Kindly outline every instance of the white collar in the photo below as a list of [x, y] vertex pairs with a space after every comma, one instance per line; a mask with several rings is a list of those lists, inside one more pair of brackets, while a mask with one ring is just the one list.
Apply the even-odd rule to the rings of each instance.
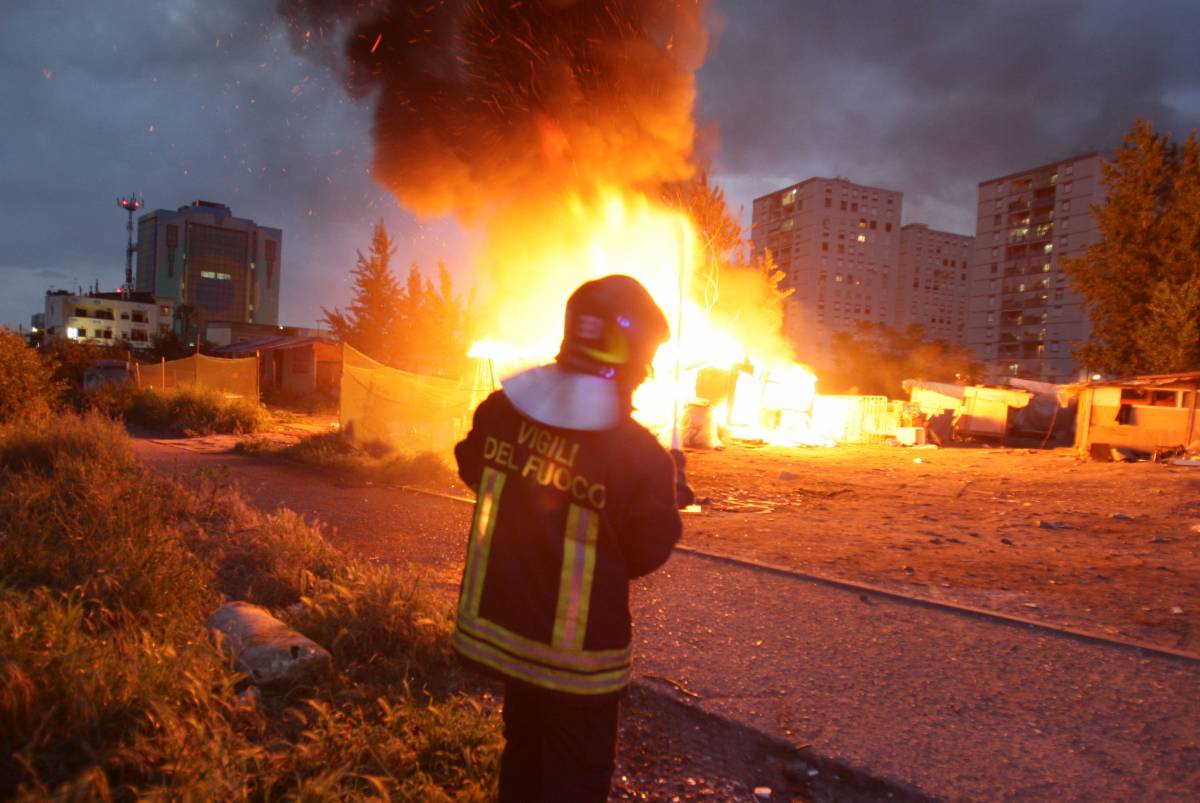
[[549, 364], [522, 371], [501, 381], [504, 394], [518, 411], [535, 421], [558, 428], [586, 431], [599, 431], [614, 428], [620, 421], [620, 408], [617, 387], [615, 381], [592, 375], [565, 370], [556, 364]]

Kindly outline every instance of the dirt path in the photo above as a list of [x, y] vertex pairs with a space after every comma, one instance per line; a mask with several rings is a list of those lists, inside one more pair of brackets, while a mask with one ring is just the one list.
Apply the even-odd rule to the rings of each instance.
[[[636, 668], [643, 683], [677, 693], [658, 678], [669, 678], [699, 696], [684, 703], [826, 756], [945, 799], [1188, 799], [1200, 780], [1200, 665], [1102, 646], [827, 587], [680, 554], [635, 590]], [[729, 551], [812, 568], [839, 566], [862, 578], [914, 585], [903, 566], [932, 574], [935, 565], [952, 578], [980, 578], [964, 588], [986, 592], [986, 577], [1003, 565], [981, 552], [971, 562], [914, 544], [896, 559], [885, 528], [860, 529], [888, 514], [906, 521], [915, 511], [903, 502], [868, 501], [868, 514], [840, 504], [844, 495], [875, 495], [880, 485], [859, 479], [878, 467], [891, 484], [932, 483], [909, 451], [878, 458], [884, 465], [856, 465], [852, 456], [806, 451], [807, 467], [780, 467], [776, 455], [749, 451], [693, 456], [693, 481], [721, 510], [689, 519], [686, 541], [694, 546], [735, 545]], [[362, 556], [424, 563], [434, 584], [453, 592], [470, 508], [459, 502], [383, 488], [337, 486], [297, 467], [229, 455], [199, 454], [139, 441], [138, 454], [161, 470], [224, 467], [254, 504], [267, 509], [284, 505], [332, 524], [334, 542]], [[1021, 511], [1018, 518], [975, 523], [999, 503], [994, 499], [937, 519], [947, 535], [969, 526], [990, 538], [1031, 516], [1097, 515], [1096, 504], [1076, 496], [1056, 508]], [[1181, 499], [1153, 507], [1157, 478], [1189, 484], [1191, 474], [1140, 474], [1144, 506], [1130, 509], [1160, 526]], [[1033, 472], [1023, 481], [983, 464], [959, 481], [1043, 483]], [[739, 779], [707, 781], [711, 800]], [[1036, 604], [1078, 599], [1053, 590]], [[959, 458], [933, 452], [927, 468]], [[1064, 586], [1088, 586], [1063, 570]], [[963, 549], [975, 539], [968, 536], [949, 546]], [[741, 794], [760, 779], [742, 778]], [[792, 509], [788, 498], [798, 498], [804, 510]], [[905, 524], [900, 537], [916, 539]]]
[[684, 544], [815, 573], [881, 585], [901, 591], [1200, 654], [1200, 469], [1143, 463], [1125, 464], [1079, 462], [1070, 450], [1040, 451], [991, 449], [920, 450], [884, 447], [845, 447], [803, 450], [735, 447], [722, 452], [690, 453], [689, 470], [698, 495], [711, 499], [702, 515], [689, 518]]

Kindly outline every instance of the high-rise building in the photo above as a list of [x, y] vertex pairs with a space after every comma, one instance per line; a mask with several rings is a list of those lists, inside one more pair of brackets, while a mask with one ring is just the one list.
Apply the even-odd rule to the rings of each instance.
[[780, 286], [795, 291], [785, 302], [785, 331], [801, 359], [819, 368], [830, 366], [833, 334], [851, 331], [861, 322], [893, 324], [896, 313], [897, 272], [899, 268], [902, 192], [852, 183], [847, 178], [813, 178], [754, 199], [752, 210], [752, 247], [756, 255], [768, 248], [785, 277]]
[[895, 326], [921, 325], [926, 339], [937, 339], [959, 345], [966, 346], [968, 268], [974, 237], [931, 229], [925, 224], [912, 223], [901, 227], [899, 268], [897, 284]]
[[1071, 355], [1074, 343], [1086, 341], [1090, 328], [1078, 295], [1071, 290], [1062, 267], [1065, 259], [1079, 256], [1099, 235], [1089, 207], [1104, 200], [1100, 153], [1091, 152], [979, 183], [976, 237], [970, 271], [967, 338], [969, 347], [997, 374], [1055, 381], [1074, 380], [1085, 367], [1077, 365]]
[[227, 205], [198, 200], [175, 211], [159, 209], [141, 216], [138, 221], [137, 266], [136, 290], [172, 300], [176, 306], [190, 306], [199, 321], [227, 321], [245, 323], [278, 324], [281, 275], [282, 234], [280, 229], [257, 225], [253, 220], [234, 217]]

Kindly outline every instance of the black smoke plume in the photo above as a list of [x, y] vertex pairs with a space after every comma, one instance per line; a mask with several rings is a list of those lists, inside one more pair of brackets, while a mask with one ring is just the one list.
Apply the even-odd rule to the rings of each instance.
[[318, 50], [332, 41], [341, 43], [347, 88], [353, 95], [374, 100], [374, 176], [407, 207], [423, 215], [453, 214], [469, 224], [494, 220], [497, 205], [531, 208], [570, 192], [585, 193], [598, 186], [649, 190], [663, 182], [686, 178], [692, 172], [694, 78], [707, 42], [702, 22], [706, 0], [456, 0], [356, 2], [348, 0], [281, 0], [279, 7], [300, 46]]

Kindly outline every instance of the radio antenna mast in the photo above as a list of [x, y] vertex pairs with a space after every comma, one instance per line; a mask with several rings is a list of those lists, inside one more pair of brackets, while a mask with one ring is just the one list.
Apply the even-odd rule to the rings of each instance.
[[133, 293], [133, 256], [135, 252], [135, 247], [133, 243], [133, 214], [144, 205], [144, 199], [138, 197], [136, 193], [132, 193], [129, 197], [117, 198], [117, 204], [128, 212], [127, 228], [128, 240], [126, 252], [126, 259], [124, 291], [128, 294]]

